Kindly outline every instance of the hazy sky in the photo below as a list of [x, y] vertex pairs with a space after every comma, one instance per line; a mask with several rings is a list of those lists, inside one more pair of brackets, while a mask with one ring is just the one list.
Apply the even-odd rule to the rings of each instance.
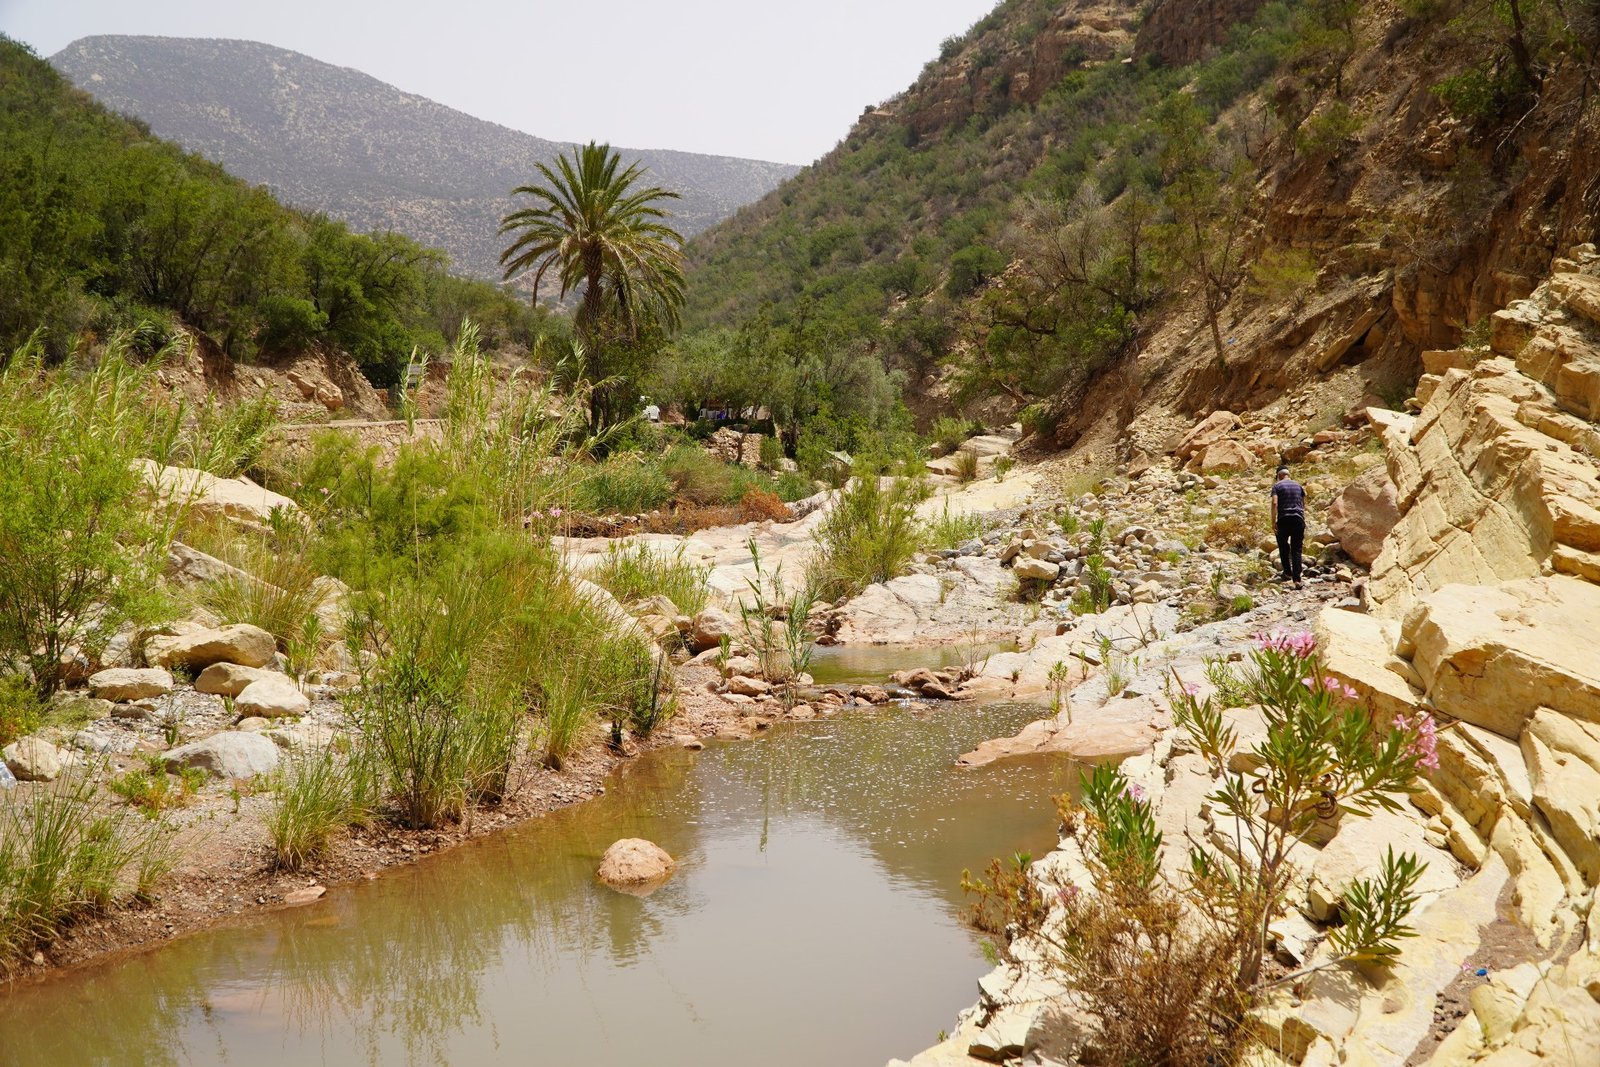
[[627, 147], [676, 149], [797, 163], [812, 162], [839, 141], [866, 105], [882, 101], [908, 86], [945, 37], [965, 31], [997, 0], [650, 0], [496, 2], [492, 0], [386, 0], [0, 0], [0, 30], [48, 57], [79, 37], [105, 33], [255, 39], [360, 71], [474, 115], [547, 138], [570, 141], [603, 140]]

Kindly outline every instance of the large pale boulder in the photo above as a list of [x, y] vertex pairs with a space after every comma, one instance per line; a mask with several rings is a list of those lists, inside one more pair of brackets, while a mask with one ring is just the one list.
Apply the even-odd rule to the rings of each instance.
[[242, 717], [280, 718], [304, 715], [309, 709], [309, 700], [294, 682], [285, 675], [277, 673], [265, 673], [241, 690], [235, 700], [236, 711]]
[[264, 488], [247, 478], [225, 479], [197, 469], [162, 466], [148, 460], [138, 460], [138, 464], [148, 485], [160, 499], [186, 507], [192, 513], [200, 516], [222, 518], [261, 529], [268, 525], [274, 512], [289, 516], [299, 516], [300, 510], [293, 500]]
[[226, 580], [248, 585], [264, 583], [247, 572], [224, 561], [178, 541], [174, 541], [169, 544], [165, 574], [169, 580], [182, 587], [197, 587]]
[[214, 629], [205, 629], [177, 635], [162, 635], [151, 638], [146, 647], [146, 658], [161, 666], [201, 670], [213, 664], [223, 662], [252, 667], [263, 667], [273, 662], [276, 654], [276, 644], [273, 635], [258, 627], [248, 624], [235, 624]]
[[172, 676], [167, 670], [156, 668], [113, 668], [98, 672], [90, 677], [87, 683], [91, 691], [96, 697], [114, 702], [126, 702], [161, 696], [171, 691], [174, 685]]
[[617, 840], [604, 853], [598, 872], [599, 879], [611, 888], [641, 895], [659, 887], [675, 870], [676, 863], [667, 852], [654, 843], [644, 839], [633, 838]]
[[31, 781], [48, 782], [58, 777], [66, 765], [66, 756], [53, 745], [37, 737], [24, 737], [4, 747], [0, 753], [6, 765], [19, 781]]
[[235, 731], [226, 731], [170, 750], [161, 755], [162, 763], [170, 770], [193, 767], [202, 769], [219, 778], [230, 779], [246, 779], [271, 773], [279, 767], [280, 749], [273, 741], [258, 733]]
[[1253, 452], [1242, 444], [1231, 440], [1222, 440], [1206, 448], [1200, 459], [1200, 471], [1205, 474], [1246, 471], [1258, 465], [1259, 461]]
[[1432, 703], [1452, 715], [1515, 740], [1539, 707], [1592, 722], [1600, 722], [1600, 657], [1595, 654], [1595, 636], [1600, 633], [1600, 586], [1560, 575], [1504, 583], [1497, 586], [1450, 585], [1419, 600], [1404, 620], [1402, 641], [1414, 649], [1412, 661]]
[[1395, 487], [1385, 466], [1379, 464], [1360, 475], [1336, 497], [1329, 508], [1328, 521], [1342, 548], [1351, 558], [1364, 566], [1370, 566], [1378, 556], [1385, 538], [1400, 518]]
[[956, 765], [969, 768], [980, 767], [1007, 758], [1048, 753], [1064, 754], [1083, 763], [1114, 763], [1151, 750], [1168, 718], [1164, 708], [1150, 698], [1112, 700], [1101, 708], [1073, 711], [1070, 706], [1053, 717], [1028, 723], [1014, 736], [984, 741], [975, 749], [958, 757]]
[[1324, 672], [1356, 690], [1360, 700], [1386, 722], [1398, 714], [1409, 714], [1418, 706], [1423, 697], [1415, 671], [1409, 663], [1394, 654], [1400, 627], [1393, 621], [1328, 606], [1320, 613], [1313, 627], [1318, 652]]
[[1219, 410], [1212, 413], [1198, 423], [1185, 434], [1175, 450], [1175, 455], [1181, 460], [1187, 460], [1196, 455], [1202, 454], [1211, 446], [1219, 442], [1240, 425], [1240, 418], [1230, 411]]
[[194, 687], [197, 692], [232, 697], [237, 697], [253, 682], [278, 673], [260, 668], [225, 662], [220, 662], [205, 668], [195, 680]]

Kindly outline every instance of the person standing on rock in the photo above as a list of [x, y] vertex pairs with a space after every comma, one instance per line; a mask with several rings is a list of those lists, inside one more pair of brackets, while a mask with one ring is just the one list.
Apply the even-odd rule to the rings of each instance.
[[1304, 487], [1291, 478], [1287, 467], [1278, 467], [1271, 491], [1271, 515], [1278, 547], [1281, 566], [1279, 582], [1292, 582], [1295, 588], [1301, 588], [1302, 566], [1302, 548], [1306, 525]]

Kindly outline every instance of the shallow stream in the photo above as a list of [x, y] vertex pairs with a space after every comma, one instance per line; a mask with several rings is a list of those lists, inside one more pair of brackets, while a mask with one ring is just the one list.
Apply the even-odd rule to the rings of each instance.
[[[737, 1067], [874, 1067], [930, 1044], [975, 995], [974, 982], [986, 969], [978, 939], [962, 922], [961, 870], [1022, 849], [1039, 856], [1053, 844], [1054, 814], [1047, 798], [1077, 780], [1071, 765], [1059, 759], [960, 771], [951, 761], [986, 738], [1011, 734], [1040, 709], [1013, 705], [891, 707], [781, 728], [755, 742], [710, 744], [704, 752], [664, 751], [638, 759], [609, 783], [607, 795], [361, 885], [333, 890], [318, 904], [184, 939], [151, 953], [5, 994], [0, 1000], [0, 1062], [20, 1065], [317, 1064], [335, 1067], [418, 1063]], [[626, 835], [651, 838], [680, 860], [675, 879], [646, 900], [608, 891], [593, 878], [601, 852]]]

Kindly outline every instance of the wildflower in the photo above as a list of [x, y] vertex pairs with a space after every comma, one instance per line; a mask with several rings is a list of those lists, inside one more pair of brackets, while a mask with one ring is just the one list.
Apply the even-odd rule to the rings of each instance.
[[538, 510], [534, 510], [528, 516], [530, 521], [537, 522], [544, 520], [544, 513]]
[[1181, 683], [1180, 688], [1183, 693], [1190, 697], [1196, 696], [1199, 692], [1199, 687], [1195, 682], [1185, 682]]
[[558, 519], [563, 515], [563, 510], [559, 507], [551, 507], [549, 515], [554, 519]]
[[1254, 636], [1253, 643], [1258, 651], [1271, 651], [1292, 654], [1302, 659], [1310, 656], [1315, 647], [1315, 637], [1308, 631], [1298, 631], [1290, 634], [1280, 630], [1269, 633], [1261, 633]]
[[1057, 897], [1063, 906], [1071, 906], [1080, 893], [1079, 886], [1072, 884], [1068, 884], [1057, 889]]
[[1128, 782], [1124, 789], [1124, 794], [1136, 803], [1141, 803], [1145, 802], [1147, 795], [1146, 790], [1140, 785], [1136, 783]]
[[1439, 761], [1436, 748], [1437, 742], [1435, 721], [1425, 712], [1418, 712], [1413, 718], [1397, 713], [1393, 721], [1395, 728], [1413, 735], [1407, 744], [1407, 754], [1416, 758], [1417, 765], [1430, 772], [1439, 769]]

